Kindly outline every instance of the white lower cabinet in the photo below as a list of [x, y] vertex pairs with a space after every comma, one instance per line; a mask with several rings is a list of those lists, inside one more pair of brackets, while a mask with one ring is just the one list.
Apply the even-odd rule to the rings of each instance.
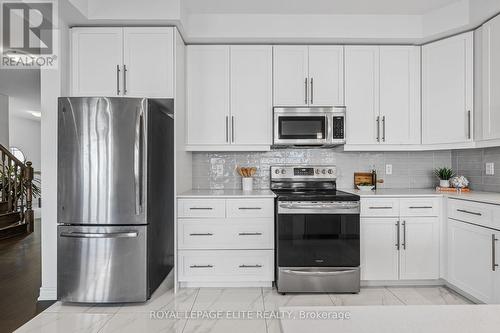
[[500, 253], [496, 247], [499, 242], [495, 240], [500, 238], [500, 231], [487, 228], [452, 219], [448, 219], [448, 282], [481, 301], [487, 303], [500, 303], [500, 275], [498, 266], [493, 266], [499, 262], [496, 259]]
[[271, 286], [274, 276], [274, 198], [250, 199], [222, 199], [178, 199], [178, 206], [179, 215], [177, 232], [178, 248], [178, 281], [185, 286]]
[[[439, 221], [438, 210], [432, 207], [439, 207], [439, 199], [433, 198], [423, 199], [373, 198], [367, 198], [361, 200], [361, 219], [360, 232], [361, 254], [361, 279], [371, 281], [410, 280], [434, 280], [439, 278]], [[416, 207], [411, 216], [401, 216], [400, 210], [406, 213], [410, 207]], [[421, 208], [423, 203], [425, 203], [425, 208]]]

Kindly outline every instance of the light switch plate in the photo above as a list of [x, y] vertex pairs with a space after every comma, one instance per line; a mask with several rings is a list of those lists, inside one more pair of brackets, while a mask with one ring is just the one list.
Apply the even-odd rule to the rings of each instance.
[[387, 175], [391, 175], [392, 173], [392, 164], [386, 164], [385, 173]]
[[486, 163], [486, 175], [494, 175], [494, 163]]

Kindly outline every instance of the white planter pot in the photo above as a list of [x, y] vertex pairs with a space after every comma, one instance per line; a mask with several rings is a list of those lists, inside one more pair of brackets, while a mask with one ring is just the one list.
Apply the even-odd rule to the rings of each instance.
[[243, 191], [248, 192], [252, 191], [253, 189], [253, 178], [251, 177], [243, 177], [242, 180], [242, 187]]
[[449, 180], [440, 180], [439, 186], [443, 188], [448, 188], [450, 187], [450, 183]]

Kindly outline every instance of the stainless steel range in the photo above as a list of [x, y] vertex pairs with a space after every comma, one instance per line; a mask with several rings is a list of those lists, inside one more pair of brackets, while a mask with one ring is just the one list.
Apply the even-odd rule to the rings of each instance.
[[273, 166], [271, 170], [271, 189], [277, 194], [276, 205], [276, 268], [277, 288], [279, 293], [296, 292], [313, 292], [358, 293], [360, 288], [360, 220], [359, 215], [360, 211], [359, 196], [336, 190], [336, 166]]

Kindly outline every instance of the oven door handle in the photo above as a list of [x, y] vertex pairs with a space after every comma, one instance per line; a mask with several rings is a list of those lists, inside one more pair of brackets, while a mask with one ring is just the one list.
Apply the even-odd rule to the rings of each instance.
[[344, 209], [346, 210], [355, 208], [359, 207], [359, 204], [355, 203], [357, 204], [347, 205], [330, 205], [324, 204], [320, 205], [316, 204], [315, 205], [311, 204], [312, 205], [296, 204], [280, 204], [281, 209], [282, 208], [289, 209], [327, 209], [331, 208], [336, 209]]
[[347, 270], [327, 271], [305, 271], [297, 270], [286, 269], [282, 270], [282, 272], [287, 274], [298, 275], [307, 275], [312, 276], [310, 275], [317, 276], [326, 276], [339, 275], [353, 273], [357, 271], [355, 270]]

